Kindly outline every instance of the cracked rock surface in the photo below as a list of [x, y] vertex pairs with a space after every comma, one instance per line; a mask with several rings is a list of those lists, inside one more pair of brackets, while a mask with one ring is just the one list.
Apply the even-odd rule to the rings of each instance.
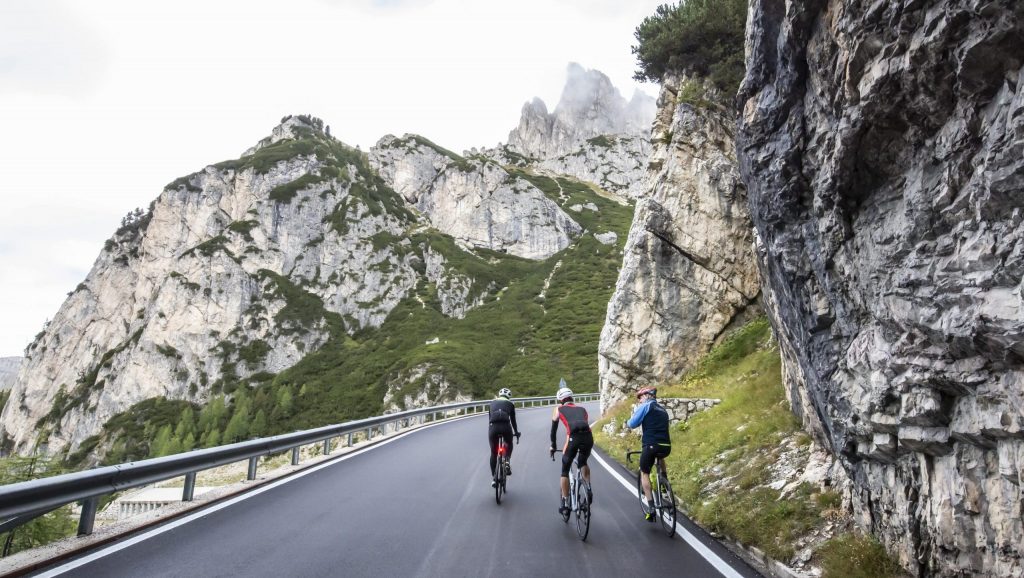
[[1024, 271], [1024, 92], [1020, 87], [1024, 47], [1024, 4], [1017, 1], [755, 1], [748, 20], [748, 67], [738, 100], [741, 109], [738, 154], [754, 221], [766, 303], [784, 358], [784, 373], [790, 401], [807, 428], [842, 462], [854, 484], [854, 509], [860, 524], [882, 540], [912, 574], [933, 576], [1022, 576], [1022, 474], [1024, 462], [1024, 317], [1021, 282]]
[[752, 249], [752, 236], [745, 189], [740, 180], [734, 155], [733, 127], [726, 114], [677, 102], [676, 94], [684, 79], [669, 78], [664, 82], [652, 135], [670, 134], [670, 139], [657, 139], [646, 179], [648, 193], [639, 200], [626, 245], [622, 269], [608, 307], [599, 347], [599, 378], [603, 409], [628, 396], [641, 384], [659, 384], [677, 378], [716, 343], [730, 327], [743, 322], [758, 312], [759, 279]]

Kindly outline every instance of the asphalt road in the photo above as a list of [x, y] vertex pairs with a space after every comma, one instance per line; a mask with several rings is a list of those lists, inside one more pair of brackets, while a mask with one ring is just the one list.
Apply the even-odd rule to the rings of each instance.
[[[669, 539], [656, 524], [644, 522], [634, 493], [594, 458], [590, 459], [594, 497], [590, 535], [585, 543], [579, 540], [572, 521], [565, 525], [557, 513], [559, 464], [548, 457], [551, 408], [518, 410], [523, 442], [514, 448], [508, 491], [500, 505], [496, 505], [487, 464], [488, 452], [485, 416], [476, 416], [417, 430], [257, 490], [234, 503], [216, 505], [178, 521], [138, 534], [38, 574], [42, 576], [268, 576], [425, 577], [448, 576], [616, 576], [633, 575], [710, 577], [724, 575], [680, 537]], [[715, 542], [706, 547], [736, 569], [723, 571], [730, 577], [760, 576]], [[636, 483], [620, 467], [612, 466], [630, 484]]]

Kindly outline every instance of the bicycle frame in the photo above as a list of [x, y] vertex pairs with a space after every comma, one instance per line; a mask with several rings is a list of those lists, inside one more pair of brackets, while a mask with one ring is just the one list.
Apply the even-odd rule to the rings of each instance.
[[570, 513], [563, 516], [563, 520], [566, 524], [573, 513], [576, 517], [576, 525], [578, 534], [582, 540], [586, 540], [589, 533], [591, 510], [589, 500], [585, 504], [580, 502], [582, 491], [589, 491], [589, 483], [585, 480], [577, 457], [571, 464], [568, 478], [569, 484], [569, 501]]
[[[651, 492], [651, 502], [664, 529], [669, 537], [674, 536], [677, 510], [674, 496], [668, 476], [664, 458], [658, 457], [649, 477], [649, 484]], [[642, 480], [643, 472], [637, 470], [638, 498], [645, 514], [649, 507], [644, 503], [646, 497], [642, 487]], [[642, 451], [631, 451], [626, 454], [627, 462], [632, 466], [632, 455], [642, 454]], [[666, 504], [664, 498], [666, 494], [670, 500], [670, 504]]]

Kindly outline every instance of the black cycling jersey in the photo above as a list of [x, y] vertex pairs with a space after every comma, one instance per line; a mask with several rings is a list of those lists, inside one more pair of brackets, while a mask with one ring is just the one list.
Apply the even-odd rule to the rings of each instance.
[[490, 448], [489, 465], [493, 476], [496, 467], [498, 438], [504, 438], [509, 459], [513, 451], [513, 434], [518, 433], [518, 429], [514, 404], [508, 400], [499, 398], [491, 401], [489, 408], [489, 418], [488, 437]]
[[495, 399], [490, 402], [489, 407], [489, 424], [510, 423], [514, 432], [518, 432], [516, 417], [515, 406], [511, 401], [504, 399]]

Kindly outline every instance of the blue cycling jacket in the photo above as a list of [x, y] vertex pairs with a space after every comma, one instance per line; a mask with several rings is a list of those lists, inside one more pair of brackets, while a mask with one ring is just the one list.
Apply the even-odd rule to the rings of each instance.
[[626, 424], [630, 428], [642, 427], [642, 445], [665, 444], [670, 444], [669, 429], [669, 416], [666, 410], [654, 400], [649, 400], [638, 407]]

